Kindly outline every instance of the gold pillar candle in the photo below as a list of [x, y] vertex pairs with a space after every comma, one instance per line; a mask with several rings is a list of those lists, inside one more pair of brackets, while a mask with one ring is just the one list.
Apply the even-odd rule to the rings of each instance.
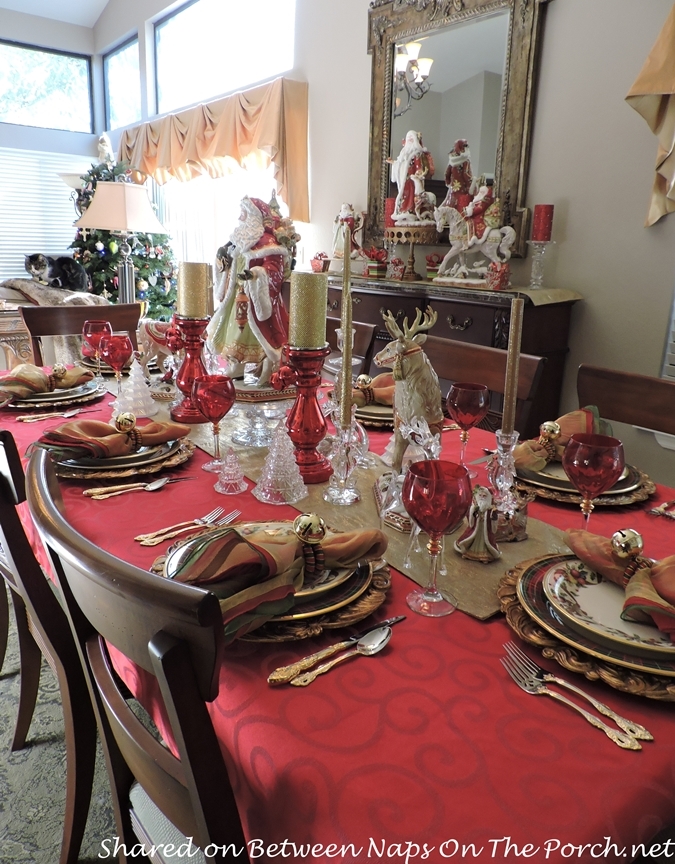
[[312, 349], [323, 348], [326, 344], [326, 323], [328, 275], [324, 273], [295, 272], [291, 274], [288, 344], [293, 348]]
[[339, 424], [342, 429], [350, 428], [352, 421], [352, 299], [351, 293], [350, 272], [351, 229], [345, 224], [344, 243], [345, 255], [343, 261], [343, 278], [341, 322], [343, 348], [342, 353], [342, 366], [341, 383], [339, 399]]
[[178, 268], [176, 312], [180, 317], [201, 319], [210, 317], [213, 310], [213, 276], [212, 265], [207, 263], [179, 262]]
[[523, 297], [517, 296], [512, 300], [511, 307], [506, 372], [504, 394], [503, 415], [501, 429], [503, 433], [510, 434], [514, 431], [518, 386], [519, 361], [522, 332], [524, 301]]

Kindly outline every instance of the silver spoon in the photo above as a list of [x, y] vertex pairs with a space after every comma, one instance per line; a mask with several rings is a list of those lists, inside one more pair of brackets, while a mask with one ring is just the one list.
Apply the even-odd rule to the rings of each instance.
[[91, 494], [92, 490], [89, 490], [89, 497], [95, 500], [101, 500], [112, 497], [135, 491], [148, 491], [153, 492], [159, 490], [169, 483], [174, 482], [178, 482], [181, 480], [193, 479], [191, 478], [173, 478], [164, 477], [155, 480], [145, 485], [141, 484], [130, 486], [128, 488], [110, 492], [102, 492], [95, 494]]
[[391, 638], [392, 632], [391, 627], [381, 627], [364, 635], [357, 643], [354, 649], [347, 651], [330, 661], [292, 679], [290, 683], [295, 686], [307, 686], [319, 675], [324, 673], [345, 660], [358, 655], [371, 656], [377, 653], [385, 647]]

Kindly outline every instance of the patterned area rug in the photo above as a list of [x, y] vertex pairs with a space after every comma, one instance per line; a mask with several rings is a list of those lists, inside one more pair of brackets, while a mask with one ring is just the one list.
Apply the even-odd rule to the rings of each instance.
[[[12, 611], [10, 613], [10, 638], [7, 655], [0, 676], [0, 863], [5, 864], [54, 864], [59, 861], [65, 797], [65, 750], [63, 720], [58, 684], [49, 666], [43, 661], [38, 699], [25, 748], [14, 753], [10, 751], [16, 717], [19, 689], [19, 656]], [[98, 858], [104, 853], [101, 841], [116, 835], [104, 760], [99, 747], [91, 808], [79, 859], [80, 864], [116, 860], [111, 857]], [[0, 579], [0, 591], [6, 589]]]

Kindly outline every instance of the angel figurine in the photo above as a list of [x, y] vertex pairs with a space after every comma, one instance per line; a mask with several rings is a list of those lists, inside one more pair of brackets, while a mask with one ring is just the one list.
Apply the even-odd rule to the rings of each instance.
[[473, 490], [472, 503], [467, 516], [468, 525], [462, 534], [454, 544], [455, 550], [465, 559], [488, 563], [501, 557], [501, 552], [498, 547], [495, 537], [498, 517], [498, 513], [493, 503], [492, 495], [489, 489], [480, 485], [476, 485]]

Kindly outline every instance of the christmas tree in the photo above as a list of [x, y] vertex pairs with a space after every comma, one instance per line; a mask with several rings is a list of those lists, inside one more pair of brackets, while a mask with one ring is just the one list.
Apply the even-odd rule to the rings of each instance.
[[[169, 320], [173, 313], [176, 299], [174, 262], [167, 235], [148, 235], [139, 233], [128, 239], [132, 248], [131, 257], [135, 270], [137, 300], [147, 302], [146, 317]], [[74, 250], [74, 258], [83, 265], [90, 278], [92, 293], [104, 296], [113, 302], [118, 302], [117, 270], [121, 257], [120, 247], [122, 239], [108, 230], [78, 229], [76, 237], [70, 247]], [[125, 162], [116, 162], [112, 158], [93, 165], [86, 174], [82, 175], [83, 185], [77, 194], [76, 207], [80, 215], [85, 211], [93, 197], [98, 181], [130, 182], [131, 170]]]

